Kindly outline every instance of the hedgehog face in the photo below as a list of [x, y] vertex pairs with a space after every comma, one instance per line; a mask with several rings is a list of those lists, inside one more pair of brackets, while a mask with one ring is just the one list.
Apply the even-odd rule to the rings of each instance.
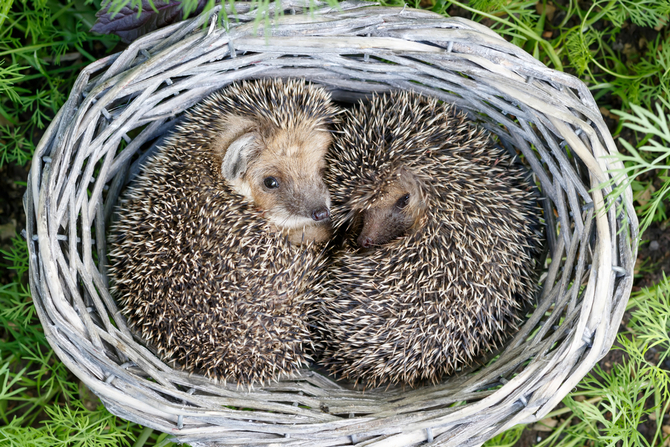
[[381, 182], [380, 192], [370, 199], [353, 209], [362, 221], [362, 230], [357, 239], [358, 245], [364, 248], [381, 245], [406, 234], [410, 230], [419, 226], [427, 207], [425, 194], [420, 181], [415, 174], [402, 166]]
[[303, 125], [294, 129], [258, 128], [253, 129], [234, 140], [227, 149], [222, 165], [222, 173], [234, 189], [265, 211], [265, 215], [275, 228], [288, 236], [290, 241], [295, 244], [309, 241], [322, 242], [328, 239], [331, 233], [330, 212], [330, 196], [322, 176], [325, 165], [325, 154], [332, 140], [329, 132], [316, 126]]

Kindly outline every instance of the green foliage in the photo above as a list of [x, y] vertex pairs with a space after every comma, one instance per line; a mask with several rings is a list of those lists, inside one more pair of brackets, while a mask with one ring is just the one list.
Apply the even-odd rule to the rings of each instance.
[[0, 250], [0, 255], [1, 253], [8, 264], [8, 268], [15, 271], [19, 277], [28, 271], [29, 265], [28, 252], [28, 248], [24, 240], [18, 236], [12, 237], [12, 247], [8, 250]]
[[[612, 97], [606, 105], [620, 101], [622, 126], [639, 133], [639, 144], [619, 140], [626, 152], [619, 157], [626, 167], [614, 175], [630, 175], [620, 186], [631, 185], [636, 195], [643, 229], [651, 223], [668, 219], [666, 206], [670, 183], [669, 167], [670, 137], [667, 115], [670, 108], [670, 42], [669, 27], [670, 3], [666, 0], [597, 0], [593, 2], [559, 2], [514, 0], [414, 0], [407, 5], [427, 8], [445, 15], [454, 10], [482, 22], [551, 67], [578, 75], [589, 84], [597, 99]], [[8, 283], [0, 285], [0, 446], [119, 446], [168, 445], [168, 436], [115, 418], [101, 407], [83, 406], [82, 384], [61, 364], [49, 347], [36, 315], [26, 280], [28, 256], [24, 240], [15, 237], [10, 248], [2, 252], [5, 264], [12, 272]], [[119, 40], [113, 36], [98, 36], [88, 33], [103, 0], [0, 0], [0, 167], [6, 164], [25, 165], [31, 158], [42, 131], [66, 99], [77, 74], [86, 64], [109, 53]], [[670, 357], [670, 284], [667, 279], [656, 287], [636, 293], [631, 300], [630, 334], [618, 337], [626, 359], [608, 371], [596, 369], [564, 401], [565, 406], [548, 415], [558, 423], [540, 446], [566, 446], [661, 445], [666, 441], [659, 425], [650, 444], [637, 431], [637, 424], [654, 416], [660, 421], [670, 405], [668, 372], [655, 365]], [[633, 25], [657, 29], [658, 35], [627, 50], [616, 40]], [[490, 446], [511, 446], [518, 440], [524, 427], [516, 427], [486, 443]], [[114, 11], [126, 5], [141, 5], [141, 0], [109, 0]], [[196, 9], [199, 0], [182, 0], [182, 7], [187, 15]], [[254, 0], [251, 4], [267, 11], [270, 0]], [[660, 355], [655, 362], [648, 361], [650, 349], [659, 349]], [[404, 0], [382, 0], [383, 5], [403, 6]]]
[[[564, 7], [559, 2], [512, 0], [475, 0], [471, 2], [463, 2], [448, 0], [435, 0], [432, 10], [447, 15], [450, 8], [456, 7], [471, 13], [474, 20], [484, 21], [501, 35], [506, 37], [546, 64], [560, 70], [566, 70], [583, 78], [599, 97], [609, 93], [618, 96], [624, 105], [641, 104], [649, 107], [658, 96], [670, 100], [670, 39], [668, 35], [668, 17], [670, 13], [670, 3], [666, 0], [598, 0], [593, 3], [570, 1]], [[660, 30], [658, 37], [650, 42], [640, 41], [643, 47], [632, 50], [614, 44], [617, 37], [632, 25]], [[565, 14], [560, 22], [550, 19], [559, 14]]]
[[100, 407], [94, 411], [89, 411], [76, 401], [70, 406], [49, 406], [45, 408], [48, 418], [40, 427], [24, 426], [22, 419], [13, 419], [4, 427], [0, 428], [0, 445], [22, 447], [29, 446], [65, 446], [98, 447], [131, 446], [130, 441], [134, 439], [128, 430], [131, 423], [121, 421]]
[[14, 84], [22, 79], [23, 75], [19, 72], [26, 67], [21, 67], [15, 64], [13, 64], [8, 67], [4, 68], [4, 61], [0, 61], [0, 94], [5, 95], [13, 101], [19, 101], [20, 99], [19, 95], [14, 87]]
[[585, 33], [580, 32], [578, 29], [572, 29], [567, 32], [565, 42], [569, 60], [572, 66], [580, 77], [588, 69], [591, 58], [590, 46], [597, 40], [597, 35], [590, 30]]
[[[668, 390], [668, 376], [660, 373], [657, 366], [645, 363], [643, 359], [636, 357], [621, 364], [614, 365], [612, 370], [606, 373], [598, 366], [579, 384], [579, 390], [562, 401], [579, 422], [565, 428], [562, 440], [558, 431], [541, 445], [560, 445], [573, 440], [581, 444], [588, 442], [593, 446], [620, 445], [627, 447], [649, 445], [637, 428], [643, 422], [647, 420], [650, 414], [658, 408], [661, 402], [655, 402], [652, 408], [646, 408], [647, 399], [653, 398], [657, 393], [667, 398]], [[579, 401], [574, 399], [579, 396], [586, 396], [594, 400]]]
[[659, 35], [655, 40], [646, 44], [646, 51], [639, 58], [637, 62], [629, 64], [630, 73], [635, 74], [629, 78], [620, 76], [611, 80], [612, 92], [623, 99], [624, 104], [643, 104], [650, 109], [656, 98], [670, 100], [670, 40]]
[[[666, 19], [670, 13], [670, 2], [654, 0], [609, 0], [602, 10], [608, 20], [610, 20], [615, 27], [622, 27], [627, 19], [636, 25], [640, 26], [653, 28]], [[605, 4], [604, 0], [599, 2], [595, 2], [591, 9], [600, 4]]]
[[636, 340], [645, 350], [655, 347], [659, 352], [658, 363], [663, 363], [670, 355], [670, 281], [664, 274], [664, 279], [657, 285], [651, 288], [646, 288], [633, 295], [628, 305], [629, 309], [634, 309], [628, 326], [635, 335]]
[[522, 434], [525, 427], [523, 425], [519, 425], [496, 436], [488, 441], [483, 445], [486, 447], [513, 447], [520, 439]]
[[[637, 197], [641, 197], [643, 193], [649, 189], [648, 199], [640, 204], [637, 209], [638, 214], [641, 218], [640, 229], [640, 235], [653, 222], [667, 219], [665, 203], [670, 193], [670, 177], [668, 173], [670, 166], [670, 128], [668, 124], [668, 113], [670, 113], [670, 103], [660, 97], [656, 107], [656, 113], [636, 105], [631, 104], [632, 114], [621, 111], [615, 111], [623, 120], [623, 126], [641, 134], [641, 142], [637, 148], [624, 139], [619, 138], [619, 142], [625, 149], [627, 153], [617, 154], [611, 158], [623, 162], [624, 168], [611, 170], [613, 177], [609, 184], [617, 184], [610, 195], [611, 199], [620, 196], [628, 186], [632, 185]], [[642, 183], [636, 180], [643, 176], [651, 179]], [[656, 190], [653, 184], [656, 178], [660, 185]]]
[[[637, 429], [640, 424], [650, 420], [663, 421], [663, 416], [670, 408], [670, 372], [658, 365], [670, 356], [670, 280], [664, 277], [663, 281], [655, 287], [641, 290], [632, 296], [628, 306], [632, 315], [628, 326], [631, 332], [627, 334], [618, 334], [618, 349], [624, 353], [623, 360], [606, 372], [598, 365], [563, 401], [564, 407], [549, 414], [546, 420], [553, 420], [557, 425], [537, 447], [574, 446], [608, 447], [612, 446], [633, 447], [643, 446], [661, 447], [670, 437], [663, 432], [661, 423], [657, 424], [652, 441], [648, 441]], [[508, 445], [502, 435], [517, 439], [519, 427], [515, 428], [488, 442], [487, 447], [500, 447]], [[650, 355], [652, 347], [658, 352], [658, 359]]]
[[31, 320], [35, 311], [30, 298], [30, 294], [25, 285], [14, 282], [0, 287], [0, 294], [4, 297], [2, 305], [0, 307], [0, 321], [13, 322], [26, 328], [26, 322]]
[[23, 166], [31, 159], [35, 148], [34, 142], [23, 134], [24, 129], [11, 126], [0, 126], [0, 140], [3, 144], [0, 148], [0, 166], [10, 163], [14, 163]]
[[88, 397], [82, 393], [83, 386], [64, 366], [56, 357], [47, 342], [41, 324], [37, 319], [29, 291], [25, 281], [29, 258], [26, 243], [20, 237], [14, 237], [11, 248], [0, 252], [4, 259], [3, 267], [14, 272], [14, 281], [0, 286], [0, 445], [22, 447], [31, 446], [98, 447], [129, 446], [141, 436], [142, 442], [137, 442], [134, 446], [152, 445], [164, 447], [170, 443], [165, 436], [117, 418], [105, 410], [99, 403], [91, 402], [96, 409], [86, 408], [83, 403]]
[[88, 32], [95, 20], [95, 14], [100, 5], [100, 0], [87, 1], [83, 0], [6, 0], [0, 4], [0, 166], [10, 162], [23, 165], [30, 160], [38, 136], [64, 102], [78, 71], [85, 65], [97, 58], [93, 54], [104, 54], [105, 50], [112, 47], [119, 40], [114, 36], [95, 36]]
[[[664, 0], [626, 0], [622, 1], [610, 0], [606, 2], [601, 0], [593, 3], [587, 11], [578, 10], [577, 13], [581, 19], [579, 25], [572, 27], [564, 36], [554, 40], [553, 44], [559, 44], [565, 39], [569, 59], [579, 75], [586, 73], [595, 90], [601, 90], [600, 95], [610, 92], [620, 97], [624, 105], [641, 104], [649, 107], [657, 97], [669, 99], [670, 81], [667, 70], [670, 41], [662, 36], [667, 34], [666, 22], [670, 13], [670, 3]], [[612, 44], [623, 28], [630, 23], [640, 26], [663, 30], [654, 42], [649, 42], [646, 47], [632, 52], [625, 52], [625, 47], [615, 50]], [[606, 26], [595, 27], [596, 22]]]
[[6, 359], [10, 357], [14, 359], [21, 359], [26, 356], [30, 356], [34, 351], [48, 346], [44, 337], [42, 329], [34, 314], [35, 310], [32, 304], [31, 296], [25, 282], [24, 274], [28, 269], [28, 255], [26, 243], [18, 237], [12, 239], [13, 246], [10, 250], [0, 251], [3, 256], [5, 262], [0, 263], [5, 268], [15, 271], [17, 278], [12, 282], [0, 286], [0, 327], [7, 335], [0, 338], [0, 359]]

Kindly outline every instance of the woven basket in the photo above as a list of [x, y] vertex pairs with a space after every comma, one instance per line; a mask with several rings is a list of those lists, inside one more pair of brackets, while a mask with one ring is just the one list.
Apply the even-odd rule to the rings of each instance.
[[[575, 77], [549, 69], [484, 26], [459, 18], [446, 19], [430, 12], [342, 3], [339, 11], [321, 5], [312, 15], [296, 4], [283, 2], [284, 15], [256, 31], [249, 2], [235, 4], [239, 20], [227, 31], [216, 26], [217, 8], [194, 19], [169, 26], [137, 40], [123, 52], [102, 59], [85, 68], [74, 85], [71, 96], [50, 125], [35, 153], [25, 198], [30, 255], [30, 284], [34, 302], [48, 339], [62, 362], [98, 395], [112, 414], [173, 435], [179, 441], [199, 445], [339, 445], [394, 446], [415, 445], [426, 441], [445, 446], [474, 446], [515, 425], [540, 420], [564, 397], [612, 346], [630, 292], [637, 249], [638, 227], [629, 188], [617, 206], [604, 210], [604, 198], [611, 189], [599, 187], [619, 165], [604, 156], [618, 152], [588, 88]], [[491, 363], [434, 385], [413, 389], [352, 391], [313, 371], [304, 370], [290, 378], [250, 390], [222, 384], [169, 367], [133, 337], [108, 290], [106, 233], [120, 192], [186, 108], [233, 81], [262, 77], [302, 77], [329, 88], [335, 99], [350, 102], [374, 92], [408, 88], [455, 104], [498, 136], [502, 145], [518, 152], [534, 174], [543, 197], [549, 253], [537, 307], [520, 331]]]

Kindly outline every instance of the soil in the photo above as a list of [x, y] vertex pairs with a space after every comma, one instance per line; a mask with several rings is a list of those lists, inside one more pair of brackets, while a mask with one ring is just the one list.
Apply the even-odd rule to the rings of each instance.
[[653, 223], [645, 232], [642, 237], [643, 241], [639, 248], [636, 266], [636, 280], [634, 284], [634, 290], [651, 286], [658, 283], [663, 279], [663, 275], [670, 276], [670, 220], [662, 223]]
[[[28, 166], [22, 167], [12, 164], [0, 166], [0, 250], [6, 251], [12, 248], [12, 238], [21, 232], [25, 227], [25, 217], [23, 209], [22, 199], [26, 189], [25, 184], [28, 174]], [[4, 269], [4, 259], [0, 256], [0, 285], [9, 283], [15, 274], [13, 270]]]
[[542, 441], [547, 436], [547, 432], [540, 431], [530, 428], [526, 428], [523, 432], [520, 438], [514, 445], [514, 447], [530, 447], [535, 445]]

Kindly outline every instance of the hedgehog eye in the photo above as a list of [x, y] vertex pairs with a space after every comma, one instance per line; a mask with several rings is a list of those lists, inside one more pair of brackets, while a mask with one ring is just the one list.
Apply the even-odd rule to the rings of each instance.
[[396, 207], [400, 209], [402, 209], [406, 207], [409, 204], [410, 194], [408, 193], [400, 197], [396, 203]]
[[271, 189], [275, 189], [279, 187], [279, 183], [276, 178], [272, 177], [268, 177], [264, 179], [263, 183], [266, 188]]

